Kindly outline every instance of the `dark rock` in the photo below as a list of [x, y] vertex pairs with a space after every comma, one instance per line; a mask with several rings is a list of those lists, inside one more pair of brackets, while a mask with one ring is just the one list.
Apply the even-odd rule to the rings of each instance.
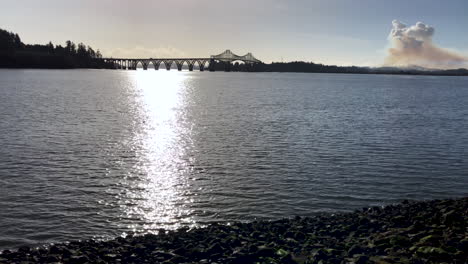
[[292, 258], [291, 254], [287, 254], [287, 255], [281, 257], [280, 262], [280, 263], [285, 264], [296, 264], [297, 262]]
[[156, 250], [152, 252], [152, 255], [161, 260], [165, 260], [173, 258], [175, 256], [176, 256], [174, 253], [166, 252], [160, 250]]
[[59, 262], [59, 258], [55, 257], [57, 256], [50, 255], [48, 257], [47, 255], [46, 261], [49, 263]]
[[233, 257], [231, 261], [232, 264], [244, 264], [253, 263], [257, 262], [258, 259], [251, 255], [238, 255], [240, 256]]
[[458, 243], [458, 249], [463, 252], [468, 252], [468, 238], [466, 238], [462, 240]]
[[89, 262], [89, 260], [86, 256], [80, 255], [78, 256], [73, 256], [69, 258], [69, 263], [72, 264], [80, 264]]
[[187, 261], [187, 259], [181, 256], [178, 255], [173, 257], [167, 262], [170, 263], [182, 263]]
[[19, 248], [18, 251], [18, 252], [23, 253], [28, 253], [30, 252], [30, 248], [26, 246], [23, 246]]
[[257, 256], [264, 257], [270, 257], [275, 255], [275, 250], [267, 246], [259, 246], [257, 251], [256, 254]]
[[368, 264], [369, 262], [369, 257], [365, 255], [361, 255], [356, 259], [355, 264]]
[[401, 248], [408, 247], [411, 243], [410, 239], [404, 236], [396, 235], [398, 236], [394, 236], [390, 239], [390, 243], [392, 246]]
[[[219, 243], [217, 243], [213, 245], [207, 249], [207, 253], [210, 254], [221, 253], [225, 250], [224, 249]], [[255, 248], [256, 250], [256, 247]]]
[[444, 239], [440, 236], [434, 235], [429, 235], [420, 239], [418, 243], [416, 244], [421, 245], [438, 246], [440, 245], [443, 240]]
[[362, 247], [355, 245], [353, 245], [348, 251], [348, 256], [352, 257], [352, 256], [356, 254], [360, 254], [365, 253], [365, 251]]
[[451, 211], [443, 215], [443, 223], [448, 226], [461, 225], [465, 225], [463, 216], [454, 210]]

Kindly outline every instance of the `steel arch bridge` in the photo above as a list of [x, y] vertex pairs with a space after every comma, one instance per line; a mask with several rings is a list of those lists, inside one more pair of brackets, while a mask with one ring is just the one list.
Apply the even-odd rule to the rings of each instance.
[[178, 70], [181, 71], [185, 63], [188, 67], [189, 71], [193, 71], [195, 65], [198, 65], [199, 71], [204, 71], [207, 66], [210, 71], [215, 71], [215, 63], [220, 62], [224, 64], [225, 71], [229, 71], [233, 62], [237, 61], [241, 61], [247, 65], [252, 66], [255, 64], [262, 62], [254, 57], [250, 52], [245, 55], [241, 56], [234, 54], [229, 50], [227, 50], [222, 53], [217, 55], [213, 55], [208, 58], [151, 58], [147, 59], [135, 58], [102, 58], [103, 62], [111, 63], [114, 67], [114, 69], [121, 69], [136, 70], [139, 62], [145, 71], [152, 64], [155, 70], [158, 70], [162, 64], [169, 71], [174, 63], [176, 65]]

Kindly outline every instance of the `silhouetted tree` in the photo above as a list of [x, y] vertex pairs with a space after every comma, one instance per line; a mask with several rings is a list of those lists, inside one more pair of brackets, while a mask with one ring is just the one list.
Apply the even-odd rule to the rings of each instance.
[[96, 52], [89, 46], [88, 45], [87, 50], [88, 56], [91, 58], [96, 58]]
[[83, 43], [79, 43], [78, 46], [76, 53], [77, 56], [81, 58], [83, 58], [87, 56], [87, 51], [86, 47]]
[[46, 45], [48, 50], [49, 54], [54, 54], [55, 52], [54, 46], [52, 42], [51, 41]]

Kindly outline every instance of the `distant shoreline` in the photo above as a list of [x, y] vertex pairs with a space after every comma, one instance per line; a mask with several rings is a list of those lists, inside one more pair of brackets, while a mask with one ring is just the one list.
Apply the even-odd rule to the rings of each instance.
[[[99, 50], [95, 50], [91, 47], [81, 43], [76, 44], [70, 40], [66, 41], [65, 45], [55, 45], [51, 42], [45, 45], [35, 44], [24, 44], [18, 34], [0, 29], [0, 68], [33, 69], [112, 69], [120, 66], [115, 63], [105, 60]], [[250, 72], [283, 72], [306, 73], [334, 73], [357, 74], [379, 74], [402, 75], [457, 76], [468, 76], [468, 69], [463, 68], [446, 70], [428, 69], [416, 66], [412, 68], [386, 67], [378, 67], [374, 68], [368, 67], [327, 65], [301, 61], [263, 63], [245, 64], [234, 61], [229, 65], [221, 61], [216, 61], [209, 67], [217, 71], [223, 71], [227, 68], [229, 71]]]
[[[270, 71], [263, 71], [255, 70], [249, 72], [274, 73], [315, 73], [338, 74], [346, 74], [369, 75], [402, 75], [425, 76], [458, 76], [462, 77], [464, 76], [468, 76], [468, 69], [465, 74], [465, 72], [461, 72], [457, 70], [425, 71], [376, 71], [368, 72], [364, 71], [360, 72], [358, 71], [354, 72], [324, 71]], [[0, 69], [17, 70], [25, 69], [32, 70], [65, 70], [88, 69], [115, 70], [117, 69], [112, 69], [100, 67], [101, 68], [85, 67], [75, 67], [77, 68], [69, 67], [0, 67]], [[216, 72], [224, 72], [224, 70], [216, 70]], [[234, 72], [247, 72], [245, 71], [231, 71]], [[146, 71], [154, 71], [154, 69], [149, 69]], [[187, 71], [189, 70], [184, 68], [182, 71]], [[177, 71], [177, 69], [171, 69], [171, 71]], [[194, 69], [194, 71], [198, 71], [198, 69]], [[161, 71], [166, 71], [165, 69]]]

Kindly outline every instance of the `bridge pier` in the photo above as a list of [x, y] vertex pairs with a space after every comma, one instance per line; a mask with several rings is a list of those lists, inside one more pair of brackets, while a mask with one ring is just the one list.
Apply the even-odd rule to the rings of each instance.
[[210, 59], [209, 66], [209, 70], [210, 72], [214, 72], [215, 70], [215, 61], [214, 59]]
[[165, 66], [167, 71], [170, 71], [172, 63], [174, 62], [171, 61], [164, 61]]
[[226, 61], [225, 63], [224, 61], [224, 67], [225, 65], [224, 70], [226, 72], [230, 72], [231, 70], [231, 63], [230, 61]]
[[189, 71], [193, 71], [194, 66], [195, 62], [195, 60], [190, 60], [192, 61], [187, 61], [188, 65]]
[[136, 70], [136, 62], [133, 60], [129, 60], [129, 69], [132, 70]]
[[153, 61], [153, 65], [155, 70], [159, 70], [159, 68], [161, 61]]
[[176, 63], [178, 71], [182, 71], [182, 68], [184, 61], [176, 61]]

